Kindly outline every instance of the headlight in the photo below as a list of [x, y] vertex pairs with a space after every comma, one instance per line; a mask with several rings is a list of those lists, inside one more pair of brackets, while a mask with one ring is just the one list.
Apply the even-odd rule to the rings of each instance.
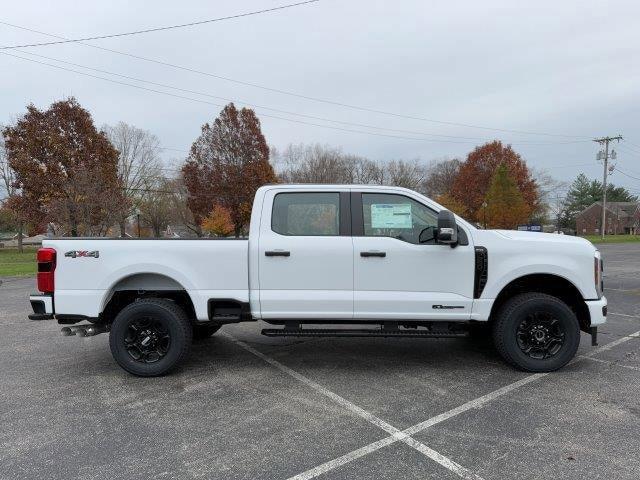
[[594, 279], [595, 289], [599, 298], [601, 298], [603, 294], [604, 287], [603, 286], [603, 261], [597, 254], [594, 258]]

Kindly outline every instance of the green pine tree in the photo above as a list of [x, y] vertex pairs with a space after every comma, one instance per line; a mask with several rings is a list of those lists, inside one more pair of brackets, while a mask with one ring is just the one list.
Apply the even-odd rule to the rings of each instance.
[[508, 168], [502, 163], [496, 170], [485, 198], [487, 205], [486, 209], [487, 225], [488, 228], [496, 228], [511, 229], [516, 227], [520, 223], [526, 222], [531, 212], [531, 206], [527, 205], [514, 179], [510, 176]]
[[[575, 220], [577, 215], [582, 211], [594, 203], [602, 201], [602, 182], [595, 180], [591, 180], [582, 172], [573, 182], [567, 194], [564, 207], [564, 214], [562, 220], [562, 226], [566, 227], [575, 228]], [[607, 200], [613, 202], [630, 202], [637, 201], [638, 197], [633, 195], [623, 187], [617, 187], [610, 183], [607, 186]]]

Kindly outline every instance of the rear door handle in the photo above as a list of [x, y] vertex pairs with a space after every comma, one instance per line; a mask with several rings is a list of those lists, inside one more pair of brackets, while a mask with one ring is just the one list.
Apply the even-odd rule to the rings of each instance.
[[287, 251], [279, 250], [274, 250], [272, 251], [265, 251], [265, 256], [270, 257], [280, 256], [285, 257], [289, 257], [291, 252]]
[[376, 251], [366, 251], [364, 252], [360, 252], [360, 256], [363, 257], [386, 257], [386, 252]]

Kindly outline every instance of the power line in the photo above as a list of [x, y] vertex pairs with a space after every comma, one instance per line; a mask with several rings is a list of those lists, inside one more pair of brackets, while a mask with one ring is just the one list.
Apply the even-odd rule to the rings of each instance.
[[[70, 69], [49, 63], [23, 57], [17, 55], [4, 52], [0, 52], [0, 54], [47, 66], [61, 70], [105, 81], [155, 93], [182, 99], [198, 103], [212, 105], [218, 107], [224, 107], [224, 105], [217, 103], [176, 94], [116, 80], [72, 69]], [[320, 124], [273, 115], [260, 113], [261, 117], [276, 119], [289, 122], [334, 130], [368, 135], [382, 137], [416, 141], [423, 141], [437, 143], [474, 144], [478, 142], [473, 142], [433, 139], [378, 133], [344, 128]], [[524, 145], [557, 145], [559, 142], [553, 143], [530, 143]]]
[[[386, 111], [369, 107], [354, 105], [323, 98], [300, 94], [255, 83], [236, 79], [179, 65], [126, 52], [77, 41], [81, 45], [140, 60], [222, 80], [246, 86], [306, 100], [366, 112], [413, 120], [445, 125], [516, 134], [585, 139], [590, 137], [578, 135], [569, 135], [498, 128], [463, 123], [446, 121]], [[68, 41], [68, 38], [5, 22], [0, 20], [1, 24], [43, 35]]]
[[635, 155], [640, 155], [640, 151], [634, 149], [626, 145], [619, 144], [618, 147], [620, 149], [625, 152], [634, 154]]
[[621, 173], [626, 176], [633, 179], [638, 180], [640, 181], [640, 177], [636, 177], [627, 173], [626, 173], [618, 168], [616, 168], [615, 171]]
[[636, 143], [631, 142], [628, 140], [624, 140], [625, 142], [626, 143], [640, 149], [640, 145], [634, 144]]
[[[252, 103], [244, 100], [228, 98], [183, 88], [172, 85], [156, 82], [135, 77], [92, 67], [52, 57], [26, 52], [19, 53], [35, 56], [41, 58], [98, 72], [160, 87], [197, 95], [223, 100], [229, 102], [233, 102], [256, 108], [299, 117], [345, 125], [399, 133], [405, 133], [415, 135], [471, 140], [491, 141], [492, 139], [477, 137], [469, 137], [439, 134], [409, 130], [397, 129], [366, 124], [342, 121], [329, 118], [316, 116], [269, 107]], [[552, 144], [567, 144], [574, 143], [589, 142], [589, 140], [572, 140], [574, 141], [556, 142]], [[539, 145], [539, 142], [532, 142], [525, 141], [516, 143], [520, 145]]]
[[317, 2], [321, 0], [308, 0], [300, 2], [261, 10], [211, 19], [174, 25], [159, 27], [120, 33], [86, 37], [74, 39], [65, 39], [56, 41], [18, 45], [0, 47], [0, 50], [6, 50], [20, 48], [45, 46], [72, 43], [80, 43], [85, 41], [114, 38], [156, 32], [195, 26], [217, 22], [245, 17], [276, 11]]

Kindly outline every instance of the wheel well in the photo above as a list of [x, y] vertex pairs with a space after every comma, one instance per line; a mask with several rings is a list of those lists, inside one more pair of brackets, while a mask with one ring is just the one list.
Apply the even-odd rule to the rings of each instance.
[[581, 330], [589, 333], [590, 323], [590, 316], [588, 308], [579, 290], [569, 281], [562, 277], [550, 274], [531, 274], [514, 280], [505, 286], [496, 298], [491, 310], [490, 320], [493, 320], [495, 315], [506, 301], [516, 295], [522, 293], [536, 292], [543, 293], [553, 296], [559, 299], [569, 306], [575, 314], [579, 322]]
[[123, 308], [139, 299], [148, 298], [162, 298], [172, 300], [182, 308], [191, 322], [194, 323], [196, 318], [194, 306], [187, 292], [183, 290], [171, 291], [166, 290], [152, 291], [126, 290], [115, 291], [100, 315], [101, 322], [106, 323], [111, 323]]
[[184, 288], [176, 281], [164, 275], [147, 273], [142, 273], [126, 277], [117, 282], [111, 289], [110, 296], [100, 315], [100, 321], [104, 323], [111, 323], [123, 308], [141, 298], [165, 298], [173, 301], [183, 309], [189, 319], [194, 322], [196, 318], [193, 302]]

